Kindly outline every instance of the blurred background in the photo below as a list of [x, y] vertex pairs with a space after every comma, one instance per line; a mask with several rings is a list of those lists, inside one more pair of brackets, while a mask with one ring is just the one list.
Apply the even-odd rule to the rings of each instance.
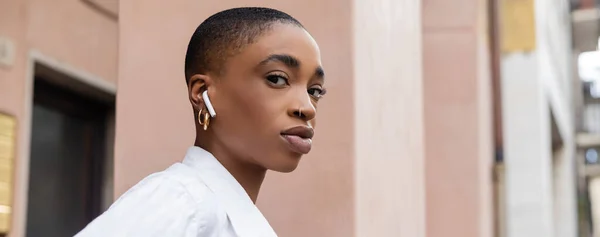
[[600, 0], [229, 0], [214, 1], [198, 0], [0, 0], [0, 237], [60, 237], [73, 235], [108, 207], [115, 198], [144, 177], [182, 159], [187, 147], [193, 144], [193, 113], [188, 101], [183, 66], [188, 39], [201, 21], [218, 11], [238, 6], [265, 6], [280, 9], [299, 19], [319, 43], [327, 78], [328, 95], [320, 104], [315, 148], [292, 174], [269, 173], [257, 203], [280, 236], [510, 237], [600, 237]]

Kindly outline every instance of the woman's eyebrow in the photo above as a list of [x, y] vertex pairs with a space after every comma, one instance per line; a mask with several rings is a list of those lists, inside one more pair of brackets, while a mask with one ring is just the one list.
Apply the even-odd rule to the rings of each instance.
[[[270, 62], [280, 62], [284, 64], [288, 67], [295, 69], [299, 68], [301, 63], [300, 62], [296, 57], [290, 55], [284, 54], [273, 54], [271, 55], [270, 55], [264, 60], [259, 63], [259, 65], [264, 65]], [[324, 69], [320, 66], [319, 66], [315, 69], [314, 76], [314, 77], [323, 80], [325, 76]]]
[[290, 55], [284, 54], [274, 54], [270, 55], [264, 60], [259, 63], [259, 65], [263, 65], [273, 61], [280, 62], [291, 68], [292, 68], [296, 69], [300, 67], [300, 61], [296, 58]]

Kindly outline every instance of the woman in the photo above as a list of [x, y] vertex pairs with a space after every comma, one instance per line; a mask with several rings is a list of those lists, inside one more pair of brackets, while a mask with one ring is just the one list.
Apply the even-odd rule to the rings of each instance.
[[185, 63], [185, 72], [189, 98], [194, 110], [196, 129], [196, 139], [182, 163], [178, 163], [163, 171], [149, 176], [125, 193], [103, 214], [76, 236], [191, 236], [277, 236], [255, 205], [256, 200], [267, 170], [290, 172], [296, 168], [302, 155], [307, 154], [311, 149], [317, 102], [325, 93], [323, 86], [324, 78], [319, 49], [315, 41], [297, 20], [283, 12], [266, 8], [236, 8], [220, 12], [210, 17], [197, 28], [189, 42]]

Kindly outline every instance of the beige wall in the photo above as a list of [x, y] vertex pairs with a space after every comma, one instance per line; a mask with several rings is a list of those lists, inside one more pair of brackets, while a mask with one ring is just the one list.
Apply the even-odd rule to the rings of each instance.
[[15, 194], [13, 210], [13, 221], [11, 237], [23, 236], [26, 210], [27, 192], [30, 116], [30, 105], [32, 93], [31, 74], [30, 52], [35, 51], [38, 56], [42, 55], [46, 59], [64, 68], [73, 69], [83, 74], [92, 76], [107, 85], [114, 85], [117, 77], [117, 24], [116, 20], [99, 13], [81, 1], [67, 0], [56, 0], [52, 1], [38, 0], [5, 0], [0, 2], [0, 36], [10, 39], [16, 47], [16, 52], [14, 64], [8, 67], [0, 67], [0, 111], [16, 116], [18, 123], [17, 154], [15, 162]]

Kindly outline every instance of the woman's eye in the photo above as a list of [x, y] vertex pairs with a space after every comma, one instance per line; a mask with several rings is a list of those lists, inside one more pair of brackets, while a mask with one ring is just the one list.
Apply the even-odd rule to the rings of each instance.
[[287, 85], [288, 85], [288, 80], [285, 78], [281, 76], [275, 75], [270, 75], [265, 78], [270, 82], [270, 83], [276, 86], [281, 87]]
[[311, 96], [318, 99], [325, 95], [326, 91], [325, 89], [319, 88], [309, 88], [307, 91], [309, 94]]

